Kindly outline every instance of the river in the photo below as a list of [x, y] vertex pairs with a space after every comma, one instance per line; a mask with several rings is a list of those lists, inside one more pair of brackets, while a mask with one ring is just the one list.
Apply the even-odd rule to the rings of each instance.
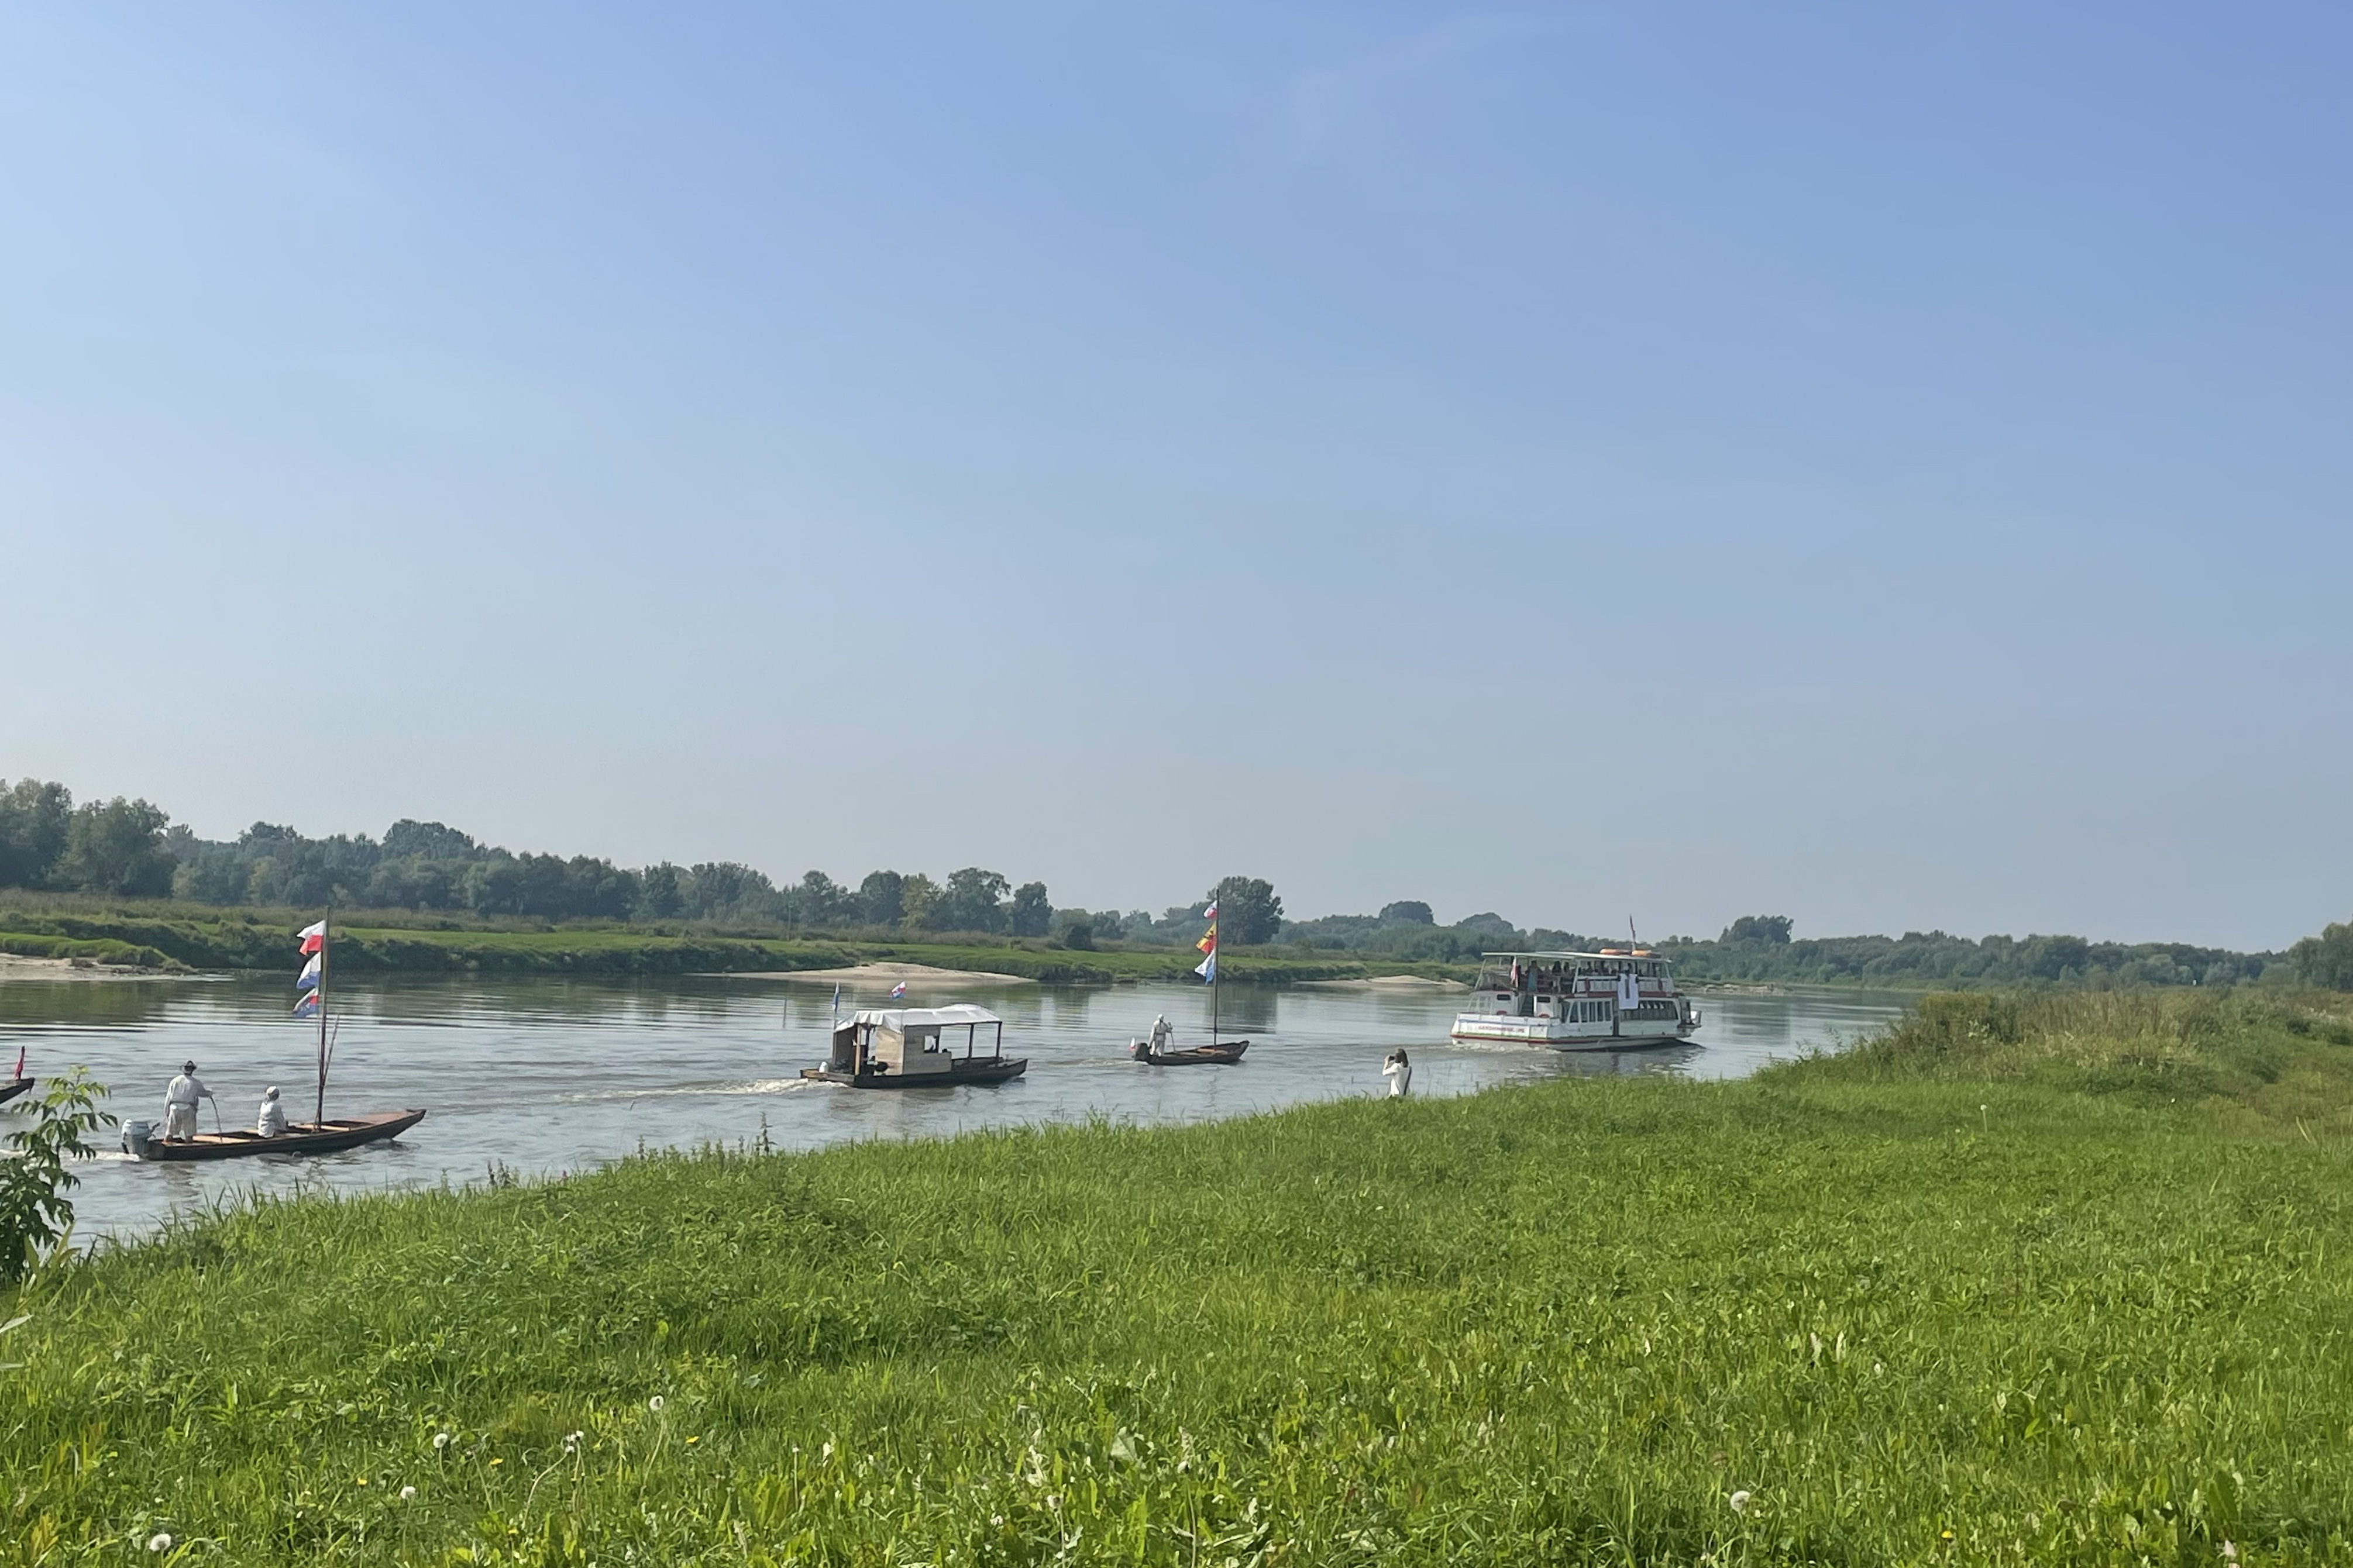
[[[946, 1136], [966, 1129], [1102, 1118], [1143, 1123], [1207, 1120], [1384, 1090], [1381, 1058], [1400, 1046], [1411, 1053], [1415, 1095], [1460, 1095], [1503, 1084], [1577, 1075], [1745, 1076], [1767, 1062], [1853, 1040], [1902, 1010], [1902, 995], [1833, 990], [1701, 994], [1704, 1024], [1689, 1045], [1614, 1055], [1449, 1045], [1446, 1032], [1463, 994], [1228, 986], [1223, 1004], [1227, 1030], [1253, 1039], [1246, 1062], [1232, 1068], [1149, 1068], [1125, 1058], [1125, 1044], [1165, 1012], [1185, 1045], [1206, 1037], [1208, 999], [1199, 986], [917, 985], [904, 1005], [975, 1000], [1006, 1017], [1007, 1053], [1029, 1057], [1028, 1076], [1005, 1086], [885, 1094], [803, 1081], [797, 1070], [825, 1058], [832, 992], [826, 984], [708, 977], [620, 982], [583, 979], [397, 977], [339, 984], [330, 1115], [426, 1106], [428, 1119], [397, 1143], [319, 1158], [254, 1158], [205, 1164], [141, 1164], [114, 1151], [79, 1167], [78, 1222], [84, 1237], [139, 1235], [165, 1218], [254, 1192], [363, 1191], [584, 1171], [644, 1148], [757, 1144], [800, 1150], [853, 1139]], [[195, 1058], [227, 1124], [249, 1124], [265, 1085], [278, 1083], [295, 1120], [312, 1113], [315, 1026], [290, 1017], [291, 989], [256, 979], [210, 976], [171, 981], [0, 984], [0, 1069], [23, 1047], [36, 1077], [82, 1063], [112, 1089], [114, 1114], [159, 1120], [163, 1086], [184, 1058]], [[843, 1009], [888, 1005], [878, 988], [844, 990]]]

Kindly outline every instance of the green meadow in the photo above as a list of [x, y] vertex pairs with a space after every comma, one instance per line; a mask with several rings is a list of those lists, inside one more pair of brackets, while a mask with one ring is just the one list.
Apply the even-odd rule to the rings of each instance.
[[1082, 1127], [776, 1155], [722, 1152], [641, 1159], [563, 1184], [240, 1208], [43, 1275], [6, 1310], [0, 1377], [0, 1563], [996, 1564], [2306, 1563], [2353, 1561], [2352, 1013], [2346, 999], [2177, 993], [1936, 996], [1882, 1039], [1734, 1084], [1575, 1079], [1455, 1100], [1342, 1102], [1188, 1129]]

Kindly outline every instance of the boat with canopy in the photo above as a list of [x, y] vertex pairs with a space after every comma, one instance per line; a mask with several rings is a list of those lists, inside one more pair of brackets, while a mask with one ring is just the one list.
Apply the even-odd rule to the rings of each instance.
[[336, 1038], [328, 1010], [329, 919], [324, 919], [298, 933], [300, 954], [307, 960], [296, 984], [304, 993], [293, 1009], [296, 1018], [316, 1017], [318, 1027], [316, 1089], [313, 1121], [289, 1123], [282, 1132], [266, 1134], [252, 1131], [217, 1131], [185, 1139], [159, 1137], [151, 1123], [142, 1120], [124, 1123], [123, 1149], [142, 1161], [172, 1163], [218, 1160], [264, 1154], [280, 1155], [332, 1152], [393, 1139], [421, 1122], [427, 1112], [417, 1108], [331, 1120], [324, 1115], [324, 1102]]
[[[863, 1010], [835, 1021], [828, 1063], [801, 1070], [803, 1079], [866, 1089], [923, 1089], [1004, 1083], [1025, 1073], [1028, 1058], [1006, 1057], [1002, 1050], [1003, 1019], [986, 1009], [967, 1003], [939, 1007]], [[991, 1029], [991, 1051], [985, 1056], [977, 1051], [978, 1030]]]

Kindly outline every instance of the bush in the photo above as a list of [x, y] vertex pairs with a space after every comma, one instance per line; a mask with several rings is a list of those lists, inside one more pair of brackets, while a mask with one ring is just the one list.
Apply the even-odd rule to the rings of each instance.
[[90, 1079], [85, 1068], [75, 1068], [66, 1076], [50, 1079], [47, 1091], [29, 1104], [21, 1097], [8, 1113], [31, 1123], [5, 1136], [12, 1156], [0, 1162], [0, 1287], [16, 1286], [63, 1244], [71, 1228], [74, 1210], [68, 1194], [79, 1182], [67, 1167], [68, 1159], [87, 1158], [97, 1152], [86, 1136], [108, 1120], [96, 1105], [106, 1090]]

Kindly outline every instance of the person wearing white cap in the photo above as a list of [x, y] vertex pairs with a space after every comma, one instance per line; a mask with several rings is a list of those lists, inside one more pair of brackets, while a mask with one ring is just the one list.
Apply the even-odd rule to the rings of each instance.
[[287, 1117], [280, 1097], [280, 1089], [276, 1086], [270, 1086], [267, 1089], [259, 1109], [257, 1122], [257, 1132], [263, 1137], [281, 1136], [287, 1130]]
[[1169, 1051], [1173, 1038], [1173, 1030], [1164, 1015], [1156, 1016], [1149, 1034], [1149, 1049], [1154, 1056], [1165, 1055]]
[[190, 1059], [168, 1085], [165, 1103], [164, 1139], [172, 1141], [191, 1141], [197, 1135], [197, 1106], [200, 1100], [210, 1100], [215, 1098], [196, 1076], [197, 1065]]

